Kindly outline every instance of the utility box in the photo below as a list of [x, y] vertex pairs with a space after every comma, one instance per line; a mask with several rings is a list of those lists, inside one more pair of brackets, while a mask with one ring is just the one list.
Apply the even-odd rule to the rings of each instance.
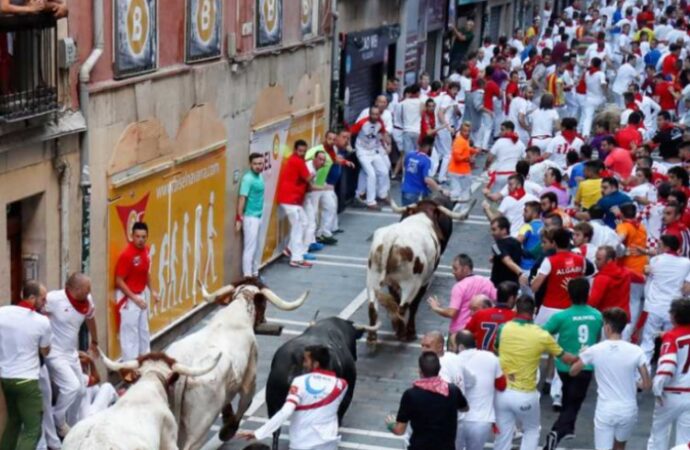
[[58, 67], [61, 69], [68, 69], [77, 62], [77, 48], [75, 42], [72, 38], [63, 38], [58, 41]]

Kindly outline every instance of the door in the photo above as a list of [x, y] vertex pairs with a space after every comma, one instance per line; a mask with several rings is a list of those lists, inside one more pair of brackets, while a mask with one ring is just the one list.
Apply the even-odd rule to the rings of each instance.
[[6, 232], [10, 257], [10, 291], [11, 295], [10, 300], [12, 304], [18, 303], [21, 299], [21, 293], [23, 278], [22, 251], [22, 227], [21, 206], [21, 202], [15, 202], [8, 205], [6, 209], [6, 216], [7, 228]]

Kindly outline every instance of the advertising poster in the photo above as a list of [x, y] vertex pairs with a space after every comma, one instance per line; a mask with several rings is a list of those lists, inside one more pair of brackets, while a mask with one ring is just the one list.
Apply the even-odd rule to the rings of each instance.
[[301, 9], [300, 22], [302, 39], [313, 37], [316, 33], [318, 25], [316, 22], [318, 17], [316, 14], [318, 10], [318, 0], [301, 0]]
[[263, 47], [277, 45], [281, 42], [282, 38], [283, 17], [282, 16], [282, 0], [257, 0], [257, 36], [256, 43], [257, 47]]
[[157, 0], [113, 0], [114, 14], [114, 55], [115, 59], [114, 70], [116, 79], [155, 70], [157, 63]]
[[222, 4], [221, 0], [187, 0], [186, 21], [186, 62], [192, 62], [210, 59], [220, 57], [221, 53], [222, 25]]
[[288, 132], [290, 128], [291, 118], [287, 118], [253, 130], [250, 139], [250, 153], [259, 153], [264, 155], [265, 165], [263, 176], [265, 185], [263, 218], [259, 235], [259, 246], [262, 255], [260, 263], [265, 263], [279, 254], [283, 250], [280, 246], [281, 238], [279, 212], [275, 197], [283, 159], [289, 148], [287, 141]]
[[195, 158], [175, 160], [164, 169], [140, 178], [133, 177], [132, 181], [117, 187], [111, 186], [109, 193], [108, 220], [108, 262], [110, 309], [108, 327], [109, 353], [111, 357], [119, 357], [120, 351], [115, 320], [114, 289], [114, 272], [118, 257], [130, 239], [132, 224], [137, 221], [145, 221], [149, 228], [149, 241], [151, 262], [150, 273], [153, 288], [160, 293], [160, 302], [157, 306], [151, 300], [149, 323], [152, 335], [164, 328], [187, 313], [203, 301], [196, 280], [202, 280], [209, 290], [220, 288], [223, 281], [223, 226], [225, 203], [226, 161], [224, 144]]

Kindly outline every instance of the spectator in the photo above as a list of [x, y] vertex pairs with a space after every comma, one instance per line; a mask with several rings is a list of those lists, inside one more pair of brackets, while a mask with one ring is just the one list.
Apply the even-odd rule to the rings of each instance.
[[486, 216], [491, 220], [502, 216], [507, 218], [510, 224], [510, 236], [514, 237], [518, 236], [519, 230], [524, 224], [524, 216], [523, 218], [524, 208], [526, 203], [539, 200], [536, 197], [527, 193], [524, 188], [524, 178], [518, 174], [513, 174], [508, 179], [508, 195], [502, 198], [497, 211], [493, 211], [486, 200], [482, 205]]
[[4, 395], [7, 413], [7, 421], [0, 442], [0, 449], [35, 449], [41, 436], [41, 419], [43, 412], [42, 397], [38, 382], [40, 366], [39, 354], [45, 357], [50, 353], [51, 329], [49, 319], [35, 311], [42, 308], [46, 298], [46, 288], [36, 282], [28, 281], [22, 291], [22, 300], [18, 304], [0, 307], [0, 383]]
[[391, 432], [397, 435], [403, 435], [410, 423], [412, 430], [408, 450], [454, 450], [457, 431], [457, 419], [458, 411], [465, 412], [468, 408], [467, 400], [457, 386], [446, 382], [440, 376], [441, 365], [438, 356], [432, 352], [423, 352], [419, 358], [420, 379], [414, 382], [413, 386], [405, 391], [401, 399], [397, 417], [390, 416], [386, 418], [386, 425]]
[[612, 137], [607, 137], [602, 140], [601, 148], [607, 155], [604, 161], [605, 167], [611, 171], [619, 180], [626, 180], [630, 177], [634, 165], [631, 153], [629, 150], [616, 146], [616, 140]]
[[449, 333], [453, 334], [464, 328], [470, 319], [471, 313], [470, 308], [472, 299], [476, 296], [481, 294], [492, 300], [496, 300], [496, 289], [491, 281], [487, 278], [473, 273], [474, 264], [471, 258], [465, 254], [460, 254], [453, 259], [452, 268], [456, 283], [451, 290], [449, 306], [446, 308], [441, 307], [439, 300], [436, 296], [431, 296], [427, 301], [432, 311], [441, 316], [451, 319], [449, 327]]
[[[596, 205], [600, 207], [604, 212], [604, 222], [610, 229], [615, 229], [616, 225], [616, 213], [620, 205], [631, 202], [632, 201], [629, 196], [619, 190], [619, 183], [617, 179], [612, 177], [605, 177], [601, 183], [601, 198], [597, 201]], [[582, 212], [577, 215], [578, 218], [582, 220], [590, 220], [590, 213]]]
[[416, 203], [429, 195], [432, 190], [437, 191], [441, 189], [440, 185], [433, 179], [430, 173], [431, 163], [429, 155], [433, 146], [434, 139], [428, 135], [421, 142], [418, 149], [405, 153], [404, 171], [403, 180], [401, 186], [401, 199], [403, 207]]
[[495, 307], [488, 308], [477, 311], [471, 318], [466, 327], [466, 330], [472, 333], [475, 339], [477, 348], [490, 351], [495, 351], [495, 341], [499, 327], [503, 324], [513, 319], [515, 315], [513, 308], [518, 295], [519, 287], [516, 282], [506, 281], [499, 284], [497, 290]]
[[[316, 242], [316, 234], [319, 209], [319, 205], [324, 193], [334, 188], [330, 185], [325, 183], [320, 184], [317, 180], [317, 175], [319, 171], [325, 167], [328, 155], [323, 149], [314, 153], [313, 158], [305, 162], [310, 176], [310, 182], [308, 190], [306, 194], [303, 207], [307, 218], [307, 225], [304, 236], [305, 242], [309, 252], [322, 250], [326, 242]], [[328, 242], [330, 246], [338, 242], [332, 238]]]
[[[619, 308], [613, 308], [603, 312], [604, 332], [607, 339], [592, 346], [580, 353], [579, 358], [570, 368], [570, 375], [575, 377], [588, 365], [592, 365], [597, 385], [597, 401], [594, 422], [594, 440], [596, 449], [625, 448], [625, 443], [632, 435], [637, 419], [638, 410], [636, 396], [638, 387], [646, 391], [650, 388], [651, 382], [643, 351], [638, 347], [622, 340], [621, 335], [628, 319], [627, 314]], [[637, 382], [638, 373], [641, 378], [641, 384]]]
[[[356, 153], [361, 165], [361, 170], [366, 173], [366, 203], [368, 208], [374, 210], [380, 210], [376, 202], [376, 197], [387, 200], [389, 191], [389, 167], [384, 160], [387, 156], [388, 150], [384, 144], [388, 132], [382, 120], [380, 109], [374, 106], [369, 109], [369, 115], [361, 119], [350, 129], [351, 133], [358, 135], [355, 144]], [[356, 192], [360, 197], [362, 192]]]
[[633, 151], [643, 143], [643, 137], [639, 130], [642, 125], [642, 118], [640, 112], [634, 111], [629, 115], [627, 125], [616, 132], [615, 140], [620, 147], [629, 151]]
[[243, 277], [258, 277], [260, 260], [259, 233], [264, 205], [264, 193], [265, 187], [263, 178], [261, 174], [264, 168], [264, 157], [258, 153], [251, 153], [249, 157], [250, 170], [246, 172], [241, 181], [237, 206], [236, 225], [236, 231], [243, 231], [243, 246], [242, 267]]
[[430, 351], [434, 353], [438, 356], [441, 367], [439, 375], [443, 380], [456, 386], [464, 393], [467, 386], [472, 386], [475, 381], [474, 376], [470, 374], [462, 364], [457, 354], [453, 352], [448, 352], [444, 350], [444, 346], [445, 340], [443, 334], [437, 331], [432, 331], [425, 334], [422, 338], [420, 343], [422, 352]]
[[601, 165], [600, 161], [593, 160], [591, 161], [586, 161], [584, 165], [584, 175], [585, 179], [579, 183], [574, 201], [575, 205], [585, 209], [589, 209], [593, 205], [597, 203], [602, 196], [602, 179], [600, 175]]
[[638, 320], [641, 310], [642, 302], [644, 294], [644, 269], [648, 262], [647, 255], [639, 254], [633, 249], [646, 247], [647, 239], [647, 234], [644, 225], [636, 219], [637, 213], [637, 209], [633, 203], [621, 205], [620, 209], [623, 217], [622, 222], [617, 225], [616, 231], [626, 251], [624, 255], [618, 261], [620, 265], [630, 271], [632, 275], [630, 289], [630, 299], [629, 303], [630, 315], [630, 325], [625, 329], [624, 338], [629, 341], [632, 332], [633, 326]]
[[[588, 304], [601, 312], [614, 307], [620, 308], [626, 312], [629, 323], [630, 319], [630, 293], [633, 276], [631, 272], [618, 264], [615, 250], [609, 246], [600, 246], [596, 253], [596, 264], [598, 271], [593, 277], [591, 290]], [[642, 281], [643, 279], [634, 278], [637, 281]]]
[[304, 159], [308, 144], [302, 140], [297, 140], [294, 145], [293, 152], [286, 162], [281, 171], [277, 191], [277, 202], [290, 223], [290, 234], [288, 246], [283, 253], [290, 258], [290, 266], [297, 268], [311, 268], [312, 264], [304, 259], [315, 259], [312, 255], [307, 253], [309, 243], [305, 240], [308, 223], [308, 219], [303, 206], [307, 190], [311, 182], [312, 177]]
[[495, 241], [491, 248], [492, 254], [491, 259], [492, 263], [491, 276], [492, 283], [496, 286], [505, 281], [512, 281], [517, 283], [522, 273], [520, 266], [522, 259], [522, 250], [520, 242], [509, 234], [510, 227], [510, 223], [507, 218], [501, 216], [491, 220], [491, 233]]
[[450, 196], [452, 201], [460, 203], [469, 203], [471, 196], [472, 172], [472, 164], [477, 150], [470, 146], [470, 123], [463, 123], [453, 142], [452, 151], [448, 168], [450, 187], [451, 191]]
[[557, 168], [553, 167], [548, 167], [544, 175], [544, 184], [546, 187], [541, 191], [540, 195], [550, 191], [555, 194], [558, 200], [557, 203], [559, 207], [567, 207], [569, 204], [569, 194], [566, 188], [562, 184], [563, 179], [561, 171]]

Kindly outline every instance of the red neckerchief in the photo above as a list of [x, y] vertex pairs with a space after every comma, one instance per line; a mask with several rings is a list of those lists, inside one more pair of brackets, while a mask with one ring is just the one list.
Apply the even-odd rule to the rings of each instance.
[[639, 111], [639, 108], [636, 102], [631, 102], [633, 103], [626, 103], [626, 108], [631, 110], [634, 111]]
[[600, 69], [593, 66], [591, 66], [588, 68], [588, 72], [591, 76], [592, 75], [600, 70]]
[[30, 303], [29, 301], [25, 300], [21, 300], [15, 305], [21, 307], [28, 309], [32, 311], [35, 311], [35, 306]]
[[504, 133], [503, 133], [502, 137], [510, 139], [513, 143], [517, 143], [518, 139], [519, 141], [519, 137], [516, 132], [508, 131]]
[[597, 42], [597, 51], [600, 52], [604, 51], [605, 47], [605, 43], [601, 42]]
[[570, 144], [578, 137], [578, 134], [576, 130], [563, 130], [562, 129], [561, 134], [566, 141]]
[[678, 254], [678, 252], [672, 250], [668, 250], [664, 253], [669, 254], [675, 256], [679, 255]]
[[511, 192], [509, 192], [509, 196], [517, 200], [519, 200], [524, 197], [526, 193], [525, 189], [521, 187], [521, 188], [516, 189]]
[[87, 301], [79, 301], [72, 297], [67, 289], [65, 289], [66, 296], [74, 309], [81, 314], [85, 315], [89, 312], [90, 308], [90, 303]]
[[579, 247], [579, 248], [582, 255], [586, 257], [587, 251], [587, 246], [588, 245], [584, 244]]
[[447, 382], [442, 379], [438, 376], [433, 377], [423, 378], [418, 380], [413, 383], [413, 386], [417, 387], [423, 390], [434, 393], [439, 394], [447, 398], [449, 394], [449, 386]]
[[565, 188], [560, 184], [556, 182], [553, 182], [550, 186], [558, 189], [562, 191], [565, 191]]
[[662, 126], [661, 130], [663, 131], [667, 131], [672, 129], [676, 126], [672, 123], [667, 122]]
[[324, 369], [316, 368], [311, 371], [311, 373], [318, 373], [326, 375], [335, 377], [337, 376], [335, 372], [333, 371], [326, 370]]

